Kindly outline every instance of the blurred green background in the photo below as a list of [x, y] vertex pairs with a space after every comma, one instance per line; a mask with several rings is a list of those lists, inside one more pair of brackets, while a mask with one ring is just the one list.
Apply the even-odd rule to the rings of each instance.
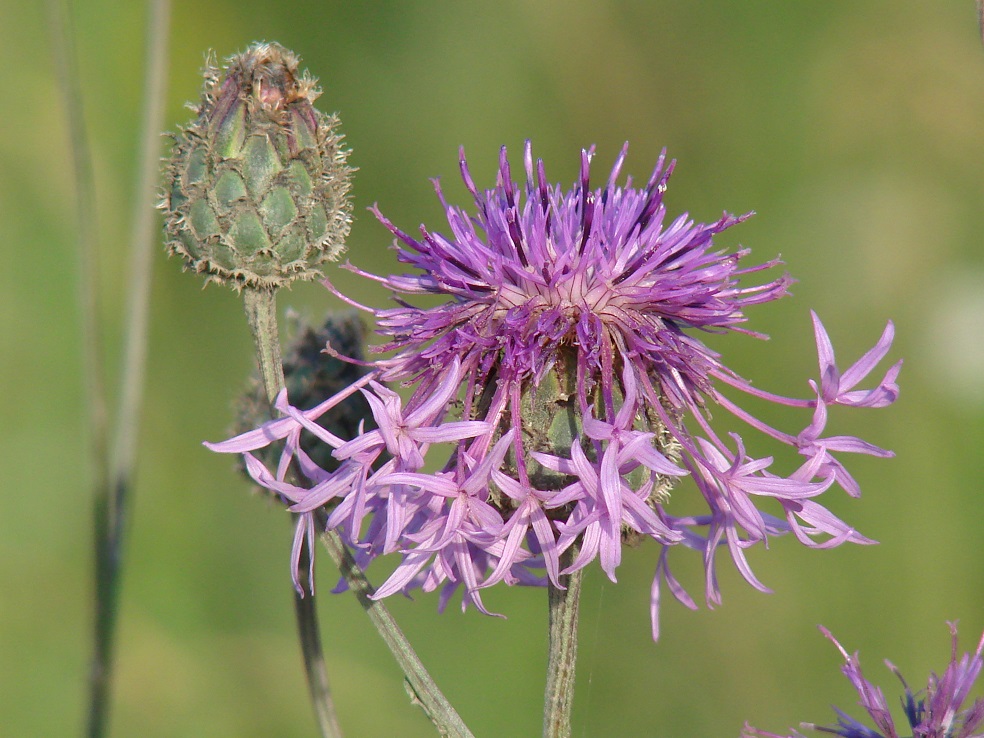
[[[625, 170], [644, 179], [663, 146], [680, 162], [666, 198], [671, 215], [686, 210], [699, 220], [755, 209], [757, 217], [725, 234], [721, 245], [750, 247], [757, 262], [781, 253], [797, 282], [792, 299], [751, 311], [751, 326], [772, 334], [768, 344], [735, 337], [713, 342], [731, 366], [767, 389], [803, 394], [816, 366], [808, 310], [821, 313], [845, 367], [876, 340], [887, 318], [898, 324], [895, 356], [905, 357], [902, 400], [892, 409], [836, 415], [834, 431], [857, 434], [897, 452], [896, 460], [852, 459], [864, 498], [828, 493], [828, 505], [882, 545], [810, 552], [788, 538], [750, 554], [757, 573], [776, 593], [752, 591], [721, 556], [723, 607], [693, 612], [667, 600], [660, 643], [650, 642], [648, 601], [656, 548], [628, 551], [615, 586], [592, 567], [585, 588], [574, 735], [737, 736], [744, 720], [776, 731], [805, 720], [831, 722], [830, 703], [858, 712], [835, 649], [815, 629], [822, 622], [853, 650], [894, 702], [898, 687], [880, 659], [891, 658], [916, 686], [948, 658], [947, 619], [958, 619], [968, 649], [984, 627], [984, 456], [984, 60], [972, 0], [756, 0], [593, 2], [261, 2], [257, 0], [180, 0], [173, 9], [166, 125], [171, 130], [191, 117], [182, 103], [197, 99], [204, 51], [227, 56], [257, 39], [276, 40], [297, 51], [324, 87], [322, 109], [339, 111], [357, 172], [350, 259], [371, 271], [394, 267], [387, 233], [364, 209], [374, 202], [408, 231], [422, 221], [440, 229], [440, 210], [427, 178], [442, 175], [450, 198], [466, 202], [457, 174], [457, 146], [465, 145], [478, 186], [491, 186], [499, 146], [532, 139], [552, 181], [573, 181], [580, 147], [597, 143], [596, 167], [605, 172], [625, 139], [632, 143]], [[159, 250], [154, 269], [147, 396], [127, 553], [112, 734], [116, 736], [315, 736], [295, 637], [288, 568], [291, 529], [283, 511], [248, 493], [226, 458], [208, 453], [199, 442], [225, 438], [232, 400], [252, 364], [250, 343], [235, 295], [185, 274]], [[0, 237], [6, 266], [0, 271], [3, 490], [0, 519], [0, 736], [61, 736], [81, 733], [90, 630], [91, 508], [82, 396], [73, 197], [64, 111], [54, 78], [43, 4], [0, 0]], [[546, 637], [544, 592], [496, 587], [485, 601], [509, 619], [437, 611], [434, 596], [390, 603], [423, 658], [478, 736], [539, 735]], [[109, 367], [118, 366], [139, 123], [145, 10], [140, 3], [86, 0], [74, 4], [81, 79], [97, 177], [103, 312]], [[327, 595], [335, 579], [324, 556], [319, 569], [323, 634], [341, 720], [348, 736], [430, 736], [432, 728], [404, 696], [398, 671], [351, 597]], [[282, 293], [281, 301], [315, 317], [336, 304], [317, 284]], [[703, 598], [699, 561], [679, 551], [675, 571], [694, 596]], [[346, 273], [332, 272], [343, 289], [380, 306], [387, 298]], [[807, 421], [800, 414], [772, 412], [768, 419], [792, 431]]]

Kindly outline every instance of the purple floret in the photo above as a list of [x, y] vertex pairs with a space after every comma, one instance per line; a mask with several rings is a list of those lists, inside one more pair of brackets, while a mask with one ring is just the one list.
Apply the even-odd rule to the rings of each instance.
[[[804, 722], [800, 727], [845, 738], [920, 738], [984, 738], [984, 699], [979, 699], [964, 710], [963, 705], [984, 664], [984, 634], [973, 654], [965, 653], [958, 659], [956, 625], [951, 623], [951, 658], [942, 676], [931, 674], [924, 692], [914, 694], [895, 666], [889, 660], [884, 663], [901, 681], [904, 693], [901, 703], [908, 727], [904, 733], [899, 733], [882, 690], [866, 679], [862, 673], [858, 653], [849, 654], [827, 629], [821, 627], [821, 632], [836, 645], [846, 661], [841, 670], [859, 694], [859, 705], [864, 708], [877, 729], [871, 728], [837, 708], [838, 723], [832, 726], [821, 726]], [[794, 729], [787, 736], [758, 730], [746, 724], [743, 738], [805, 738]]]

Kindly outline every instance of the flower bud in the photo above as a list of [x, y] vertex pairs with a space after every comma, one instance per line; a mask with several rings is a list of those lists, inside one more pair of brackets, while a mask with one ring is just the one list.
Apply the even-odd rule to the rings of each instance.
[[[364, 361], [365, 329], [357, 313], [353, 312], [329, 313], [320, 328], [315, 328], [295, 313], [288, 312], [289, 331], [292, 335], [288, 341], [284, 357], [284, 375], [289, 401], [295, 408], [308, 409], [353, 383], [368, 371], [364, 366], [344, 360], [338, 356]], [[360, 423], [365, 430], [377, 427], [369, 405], [361, 393], [355, 393], [319, 417], [316, 422], [335, 435], [347, 441], [360, 434]], [[261, 379], [255, 374], [236, 403], [234, 432], [239, 433], [259, 426], [271, 419], [271, 411]], [[322, 469], [333, 470], [339, 466], [330, 446], [317, 442], [313, 435], [304, 430], [300, 438], [301, 447]], [[271, 445], [257, 451], [256, 455], [272, 469], [276, 469], [281, 448]], [[326, 345], [339, 355], [325, 354]]]
[[306, 71], [299, 76], [297, 56], [277, 43], [255, 43], [244, 52], [229, 58], [222, 73], [210, 62], [206, 64], [204, 85], [196, 119], [176, 135], [173, 153], [166, 166], [166, 179], [161, 208], [165, 211], [169, 253], [182, 256], [187, 266], [219, 283], [229, 280], [236, 286], [275, 289], [297, 279], [318, 279], [324, 262], [338, 258], [350, 227], [351, 205], [348, 197], [351, 169], [345, 164], [349, 151], [341, 146], [337, 117], [324, 115], [312, 105], [321, 92]]

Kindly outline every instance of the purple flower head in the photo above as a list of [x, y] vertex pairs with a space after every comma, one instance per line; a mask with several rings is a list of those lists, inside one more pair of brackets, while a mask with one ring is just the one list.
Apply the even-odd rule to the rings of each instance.
[[[974, 654], [965, 653], [958, 660], [956, 627], [951, 622], [950, 627], [952, 639], [951, 658], [942, 676], [931, 674], [925, 692], [914, 694], [895, 666], [889, 660], [884, 663], [901, 681], [904, 693], [901, 704], [912, 738], [984, 738], [984, 698], [977, 700], [966, 709], [962, 709], [972, 686], [984, 665], [984, 635], [980, 640]], [[877, 729], [870, 728], [834, 707], [839, 719], [837, 725], [824, 727], [804, 722], [801, 727], [846, 738], [903, 738], [897, 729], [882, 690], [867, 680], [862, 673], [858, 653], [849, 654], [824, 627], [820, 631], [835, 644], [846, 661], [842, 671], [860, 695], [859, 703], [867, 712]], [[787, 736], [757, 730], [747, 725], [744, 734], [745, 738], [803, 738], [802, 734], [794, 730]]]
[[[685, 214], [669, 221], [663, 199], [673, 165], [662, 154], [644, 187], [618, 183], [627, 148], [623, 148], [603, 186], [592, 187], [589, 175], [593, 150], [582, 152], [580, 176], [569, 190], [551, 184], [527, 142], [523, 159], [525, 182], [517, 185], [504, 147], [494, 188], [478, 190], [461, 153], [461, 176], [475, 203], [470, 210], [448, 204], [438, 182], [434, 184], [448, 221], [445, 233], [424, 228], [415, 238], [372, 209], [394, 236], [397, 258], [412, 271], [383, 277], [346, 267], [400, 295], [395, 308], [375, 309], [359, 305], [325, 283], [334, 294], [371, 314], [384, 340], [366, 378], [310, 411], [283, 405], [286, 417], [212, 448], [228, 452], [248, 451], [307, 429], [329, 445], [342, 466], [331, 472], [312, 467], [295, 442], [286, 443], [277, 474], [253, 475], [282, 486], [288, 469], [296, 469], [316, 490], [302, 499], [292, 486], [289, 499], [302, 514], [327, 504], [329, 526], [340, 531], [365, 564], [381, 553], [399, 551], [402, 562], [376, 595], [441, 588], [443, 606], [454, 591], [463, 588], [464, 604], [481, 608], [480, 590], [496, 583], [543, 584], [597, 560], [614, 581], [624, 545], [648, 538], [661, 547], [652, 592], [653, 634], [657, 636], [661, 584], [688, 607], [694, 602], [670, 571], [667, 552], [678, 545], [699, 552], [706, 567], [706, 601], [720, 602], [715, 570], [716, 550], [725, 546], [745, 579], [762, 590], [744, 555], [749, 547], [789, 530], [809, 547], [870, 542], [816, 501], [833, 484], [855, 495], [858, 487], [840, 459], [842, 453], [891, 454], [851, 436], [823, 436], [832, 407], [885, 407], [897, 397], [897, 363], [873, 390], [855, 389], [891, 348], [891, 324], [873, 349], [842, 373], [821, 322], [813, 316], [821, 375], [803, 400], [763, 392], [731, 370], [699, 339], [702, 332], [760, 335], [744, 328], [746, 307], [784, 297], [792, 280], [785, 273], [761, 284], [745, 284], [746, 279], [781, 262], [747, 265], [748, 249], [730, 251], [713, 243], [721, 233], [749, 217], [726, 214], [712, 224], [696, 223]], [[800, 467], [785, 477], [772, 469], [772, 457], [752, 458], [738, 432], [719, 437], [708, 420], [715, 406], [805, 457]], [[324, 412], [358, 389], [368, 401], [378, 428], [344, 440], [313, 422]], [[749, 414], [722, 391], [797, 408], [813, 418], [799, 433], [780, 432]], [[422, 294], [442, 298], [436, 307], [415, 307], [411, 298]], [[385, 385], [409, 387], [405, 402]], [[683, 476], [691, 478], [697, 490], [676, 489]]]

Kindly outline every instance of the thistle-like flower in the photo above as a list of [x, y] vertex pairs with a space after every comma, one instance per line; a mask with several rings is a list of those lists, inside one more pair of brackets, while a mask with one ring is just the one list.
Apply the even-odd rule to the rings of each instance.
[[[973, 654], [965, 653], [958, 660], [956, 626], [950, 623], [952, 640], [951, 659], [941, 677], [931, 673], [925, 692], [914, 694], [896, 667], [886, 659], [885, 664], [899, 678], [905, 694], [900, 703], [913, 738], [984, 738], [984, 698], [977, 700], [966, 709], [961, 709], [984, 664], [984, 635]], [[845, 660], [842, 671], [860, 695], [859, 703], [868, 713], [877, 730], [870, 728], [835, 707], [839, 722], [834, 726], [820, 726], [805, 722], [800, 727], [847, 738], [901, 738], [882, 690], [867, 680], [862, 673], [858, 653], [849, 654], [825, 627], [820, 631], [836, 645]], [[804, 738], [803, 734], [793, 730], [787, 736], [758, 730], [746, 725], [743, 737], [748, 738]]]
[[[744, 328], [746, 308], [787, 295], [788, 274], [756, 286], [738, 282], [781, 262], [744, 266], [747, 249], [729, 252], [714, 245], [713, 238], [749, 217], [726, 214], [711, 224], [696, 224], [685, 214], [668, 223], [663, 197], [673, 165], [662, 155], [644, 188], [618, 183], [627, 148], [622, 149], [604, 186], [592, 190], [588, 174], [594, 150], [582, 152], [580, 178], [569, 191], [550, 184], [528, 143], [524, 151], [525, 187], [515, 185], [504, 147], [495, 188], [479, 191], [461, 153], [461, 175], [476, 204], [474, 214], [449, 204], [434, 182], [449, 223], [447, 235], [425, 229], [416, 239], [373, 210], [395, 237], [396, 254], [416, 273], [380, 277], [347, 267], [403, 296], [434, 295], [445, 299], [437, 307], [416, 307], [400, 298], [396, 308], [374, 310], [333, 293], [374, 316], [377, 332], [388, 339], [366, 377], [312, 409], [296, 408], [282, 395], [279, 406], [288, 416], [211, 448], [247, 454], [280, 438], [288, 441], [276, 472], [250, 462], [258, 482], [279, 491], [299, 513], [329, 506], [328, 526], [338, 528], [365, 563], [382, 553], [399, 552], [403, 559], [375, 597], [417, 588], [442, 590], [442, 608], [456, 588], [464, 587], [464, 603], [483, 609], [480, 590], [498, 582], [560, 585], [559, 575], [581, 569], [595, 558], [613, 581], [624, 544], [650, 538], [661, 547], [651, 596], [654, 638], [662, 583], [688, 607], [696, 605], [670, 571], [667, 552], [678, 545], [697, 551], [704, 559], [708, 605], [719, 603], [714, 552], [725, 545], [744, 578], [763, 591], [745, 559], [745, 549], [786, 531], [813, 547], [870, 542], [815, 501], [834, 483], [856, 496], [858, 487], [840, 460], [841, 453], [892, 454], [854, 437], [824, 435], [828, 412], [833, 406], [884, 407], [896, 399], [897, 362], [871, 390], [854, 389], [888, 352], [894, 333], [890, 322], [874, 348], [841, 374], [822, 323], [813, 317], [821, 374], [807, 399], [781, 397], [752, 387], [698, 338], [701, 331], [765, 337]], [[739, 434], [719, 435], [708, 420], [715, 405], [805, 457], [800, 467], [786, 477], [771, 471], [772, 458], [751, 458]], [[368, 399], [378, 428], [346, 440], [315, 426], [317, 417], [356, 389]], [[812, 421], [799, 434], [780, 431], [749, 414], [728, 395], [737, 393], [812, 412]], [[292, 440], [303, 427], [318, 436], [342, 463], [334, 473], [313, 467]], [[295, 461], [310, 485], [287, 484], [283, 473]], [[379, 382], [411, 387], [405, 403]], [[759, 510], [754, 501], [770, 497], [778, 516]], [[575, 544], [578, 553], [565, 569], [561, 554]], [[674, 489], [687, 475], [697, 492]]]

